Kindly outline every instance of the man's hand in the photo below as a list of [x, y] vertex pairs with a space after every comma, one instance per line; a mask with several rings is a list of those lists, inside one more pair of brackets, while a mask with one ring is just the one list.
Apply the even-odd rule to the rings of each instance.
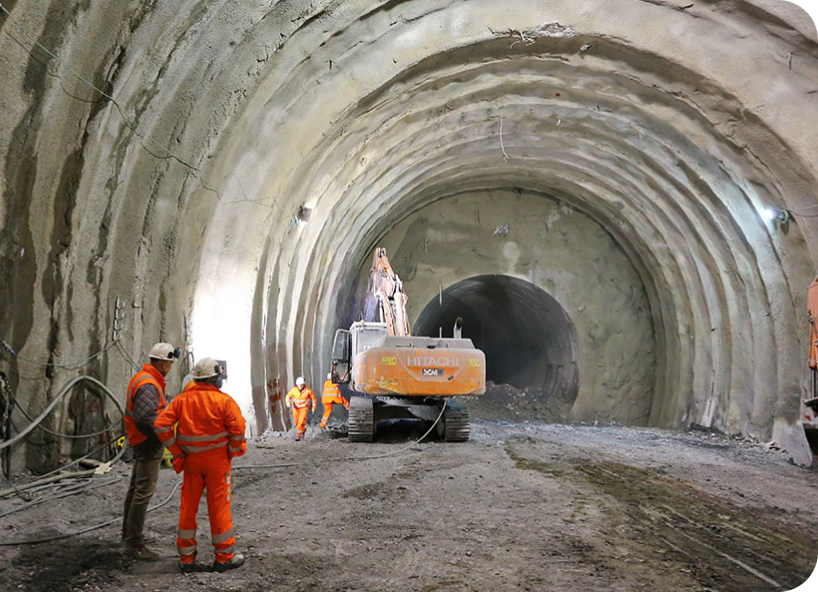
[[179, 474], [184, 470], [184, 465], [186, 456], [178, 456], [173, 459], [173, 468], [176, 473]]

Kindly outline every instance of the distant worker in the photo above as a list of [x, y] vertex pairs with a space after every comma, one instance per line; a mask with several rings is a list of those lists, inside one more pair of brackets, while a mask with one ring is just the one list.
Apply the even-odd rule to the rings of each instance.
[[149, 362], [130, 380], [126, 393], [126, 410], [124, 420], [128, 441], [133, 449], [133, 465], [131, 478], [124, 506], [122, 530], [123, 551], [126, 556], [141, 561], [155, 561], [160, 556], [146, 547], [144, 543], [143, 531], [147, 509], [155, 490], [164, 448], [153, 428], [154, 420], [167, 406], [165, 379], [175, 360], [180, 357], [181, 351], [167, 343], [156, 343], [149, 352]]
[[332, 373], [329, 373], [323, 387], [322, 396], [321, 400], [324, 410], [320, 425], [321, 429], [326, 427], [331, 414], [333, 404], [342, 404], [347, 411], [349, 410], [349, 401], [342, 396], [339, 386], [333, 379]]
[[[231, 459], [246, 452], [245, 421], [237, 404], [230, 396], [220, 390], [223, 382], [223, 370], [213, 358], [203, 358], [194, 366], [193, 375], [194, 385], [177, 396], [156, 420], [154, 426], [158, 436], [174, 456], [174, 467], [177, 472], [184, 472], [176, 543], [180, 558], [180, 571], [187, 573], [195, 572], [197, 522], [196, 518], [202, 493], [207, 488], [207, 504], [212, 543], [215, 551], [214, 571], [221, 572], [240, 567], [246, 561], [242, 554], [234, 553], [235, 541], [231, 512]], [[175, 433], [173, 427], [179, 422]]]
[[310, 403], [313, 414], [315, 412], [317, 403], [316, 398], [312, 390], [308, 387], [306, 387], [304, 378], [299, 376], [296, 380], [296, 386], [288, 392], [285, 398], [285, 404], [288, 409], [292, 401], [294, 423], [295, 421], [296, 435], [295, 440], [300, 441], [305, 435], [306, 429], [308, 410]]

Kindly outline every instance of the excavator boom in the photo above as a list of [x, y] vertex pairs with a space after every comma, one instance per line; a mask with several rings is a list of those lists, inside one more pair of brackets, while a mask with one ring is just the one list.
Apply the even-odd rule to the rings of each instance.
[[375, 250], [370, 276], [369, 289], [376, 299], [379, 307], [381, 322], [386, 324], [387, 334], [391, 336], [410, 336], [411, 332], [406, 311], [407, 297], [403, 290], [403, 284], [392, 268], [387, 257], [385, 248], [380, 247]]

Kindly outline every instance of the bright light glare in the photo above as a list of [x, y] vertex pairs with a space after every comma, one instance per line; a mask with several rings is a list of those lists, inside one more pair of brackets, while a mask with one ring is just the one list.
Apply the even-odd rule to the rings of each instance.
[[775, 220], [778, 215], [778, 213], [775, 209], [771, 208], [766, 208], [761, 211], [761, 217], [767, 221], [771, 221]]
[[249, 434], [254, 435], [256, 431], [255, 414], [252, 398], [250, 347], [251, 331], [249, 320], [252, 315], [252, 302], [253, 286], [239, 269], [225, 266], [216, 276], [200, 280], [194, 300], [192, 315], [192, 343], [196, 360], [206, 356], [227, 361], [228, 378], [222, 390], [232, 396], [238, 404], [247, 423]]

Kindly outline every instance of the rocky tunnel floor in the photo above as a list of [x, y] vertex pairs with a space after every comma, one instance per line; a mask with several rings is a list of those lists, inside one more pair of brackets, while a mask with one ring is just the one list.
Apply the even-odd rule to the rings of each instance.
[[[233, 511], [239, 547], [248, 557], [244, 568], [224, 574], [206, 572], [184, 575], [177, 573], [174, 537], [179, 495], [147, 517], [148, 544], [164, 556], [155, 564], [130, 563], [119, 556], [119, 523], [79, 537], [39, 545], [0, 548], [0, 589], [60, 592], [88, 590], [266, 591], [270, 590], [381, 591], [611, 590], [736, 591], [789, 590], [801, 584], [815, 568], [817, 550], [818, 473], [790, 465], [782, 453], [757, 445], [697, 432], [680, 433], [643, 429], [476, 421], [472, 440], [464, 444], [424, 443], [385, 457], [412, 444], [398, 434], [385, 434], [389, 443], [355, 444], [310, 430], [307, 440], [296, 444], [288, 434], [259, 438], [235, 465], [289, 465], [235, 470]], [[0, 532], [4, 540], [44, 536], [78, 529], [118, 516], [127, 483], [128, 465], [123, 463], [98, 480], [111, 484], [12, 513], [0, 519]], [[167, 498], [179, 479], [171, 470], [162, 470], [154, 504]], [[204, 505], [200, 525], [200, 563], [212, 562]], [[22, 505], [22, 499], [0, 500], [0, 515]]]

